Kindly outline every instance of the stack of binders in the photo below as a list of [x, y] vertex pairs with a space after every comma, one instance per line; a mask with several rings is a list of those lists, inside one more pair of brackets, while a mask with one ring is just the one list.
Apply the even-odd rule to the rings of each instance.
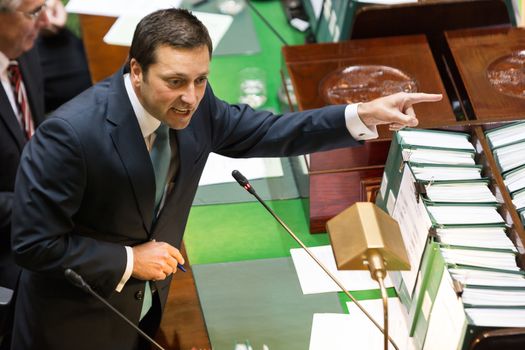
[[525, 122], [517, 122], [487, 131], [486, 136], [490, 146], [503, 177], [506, 186], [512, 198], [512, 201], [520, 215], [522, 223], [525, 223], [525, 142]]
[[450, 131], [405, 129], [398, 132], [393, 139], [376, 203], [398, 221], [412, 267], [411, 271], [390, 273], [401, 301], [408, 311], [411, 336], [418, 349], [467, 349], [478, 327], [525, 327], [525, 274], [516, 264], [517, 249], [507, 235], [507, 225], [499, 210], [500, 204], [489, 187], [490, 181], [482, 176], [482, 166], [475, 163], [476, 149], [470, 141], [470, 134]]

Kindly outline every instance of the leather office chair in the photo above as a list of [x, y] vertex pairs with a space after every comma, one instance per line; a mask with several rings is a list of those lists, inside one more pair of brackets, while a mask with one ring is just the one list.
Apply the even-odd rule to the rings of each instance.
[[470, 350], [522, 350], [525, 346], [525, 328], [506, 328], [504, 329], [499, 329], [482, 332], [476, 336], [471, 343]]

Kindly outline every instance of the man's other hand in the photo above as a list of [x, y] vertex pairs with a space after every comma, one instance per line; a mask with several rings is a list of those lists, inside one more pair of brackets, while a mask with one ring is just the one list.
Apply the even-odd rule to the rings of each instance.
[[150, 241], [133, 247], [133, 266], [132, 277], [142, 280], [163, 280], [173, 273], [177, 272], [177, 263], [184, 264], [184, 258], [178, 249], [164, 242]]

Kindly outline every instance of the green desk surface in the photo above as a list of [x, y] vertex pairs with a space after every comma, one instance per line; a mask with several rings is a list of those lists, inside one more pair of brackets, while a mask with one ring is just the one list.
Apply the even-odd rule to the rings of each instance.
[[[184, 239], [187, 252], [192, 265], [269, 258], [290, 257], [289, 249], [298, 247], [298, 245], [269, 213], [257, 202], [249, 202], [247, 203], [223, 204], [192, 207]], [[316, 246], [330, 244], [326, 234], [310, 234], [308, 230], [308, 201], [304, 199], [268, 201], [269, 205], [308, 246]]]
[[[236, 103], [239, 95], [239, 71], [247, 67], [258, 67], [266, 70], [268, 100], [263, 107], [280, 113], [280, 107], [277, 92], [281, 84], [280, 70], [282, 65], [281, 50], [283, 44], [251, 9], [246, 9], [252, 17], [260, 47], [260, 51], [254, 54], [244, 55], [226, 55], [213, 57], [211, 64], [209, 80], [217, 97], [231, 103]], [[267, 18], [289, 45], [304, 44], [304, 34], [290, 27], [286, 19], [279, 0], [269, 0], [267, 1], [252, 1], [253, 4], [265, 18]], [[241, 37], [244, 33], [238, 33]]]
[[232, 350], [236, 342], [249, 341], [254, 350], [262, 349], [264, 343], [270, 349], [301, 350], [308, 349], [313, 313], [342, 313], [343, 309], [339, 303], [335, 293], [328, 293], [312, 295], [303, 295], [295, 271], [291, 258], [279, 258], [227, 263], [200, 265], [192, 267], [210, 339], [214, 350]]

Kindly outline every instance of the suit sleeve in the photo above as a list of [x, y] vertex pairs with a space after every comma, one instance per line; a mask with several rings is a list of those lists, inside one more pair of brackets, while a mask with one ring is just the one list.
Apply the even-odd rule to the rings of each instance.
[[290, 156], [359, 145], [360, 143], [352, 138], [346, 126], [345, 115], [345, 105], [331, 106], [314, 110], [276, 115], [266, 111], [257, 111], [246, 105], [230, 105], [216, 98], [209, 87], [206, 96], [210, 101], [208, 114], [212, 116], [210, 123], [214, 129], [210, 131], [214, 147], [213, 151], [231, 157], [261, 157]]
[[70, 268], [83, 276], [85, 280], [101, 293], [109, 295], [117, 285], [124, 272], [126, 264], [126, 252], [123, 246], [82, 235], [76, 231], [73, 219], [81, 204], [86, 183], [86, 166], [78, 137], [68, 122], [59, 118], [53, 118], [42, 124], [23, 152], [15, 186], [12, 222], [12, 245], [15, 258], [18, 264], [30, 270], [47, 274], [51, 277], [62, 278], [65, 269]]

